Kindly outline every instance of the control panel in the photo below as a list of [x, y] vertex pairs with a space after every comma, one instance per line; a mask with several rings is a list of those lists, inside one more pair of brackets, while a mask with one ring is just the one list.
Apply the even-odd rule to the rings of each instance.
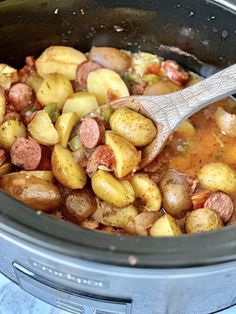
[[23, 290], [40, 299], [47, 303], [48, 303], [70, 313], [79, 314], [132, 314], [131, 308], [132, 306], [131, 301], [118, 299], [96, 295], [94, 295], [78, 291], [67, 291], [69, 290], [62, 287], [54, 286], [52, 282], [47, 282], [47, 279], [41, 277], [29, 270], [15, 262], [13, 264], [18, 280], [19, 284]]

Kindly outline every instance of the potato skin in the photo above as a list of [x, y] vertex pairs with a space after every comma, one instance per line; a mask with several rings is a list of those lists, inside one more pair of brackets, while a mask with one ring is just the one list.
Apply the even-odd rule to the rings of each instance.
[[97, 203], [94, 194], [91, 189], [90, 189], [86, 187], [81, 190], [74, 190], [69, 193], [66, 198], [64, 210], [63, 208], [63, 214], [68, 220], [73, 222], [76, 223], [80, 223], [90, 216], [97, 208]]
[[12, 145], [13, 145], [17, 138], [22, 137], [26, 137], [26, 129], [23, 123], [20, 122], [15, 120], [7, 120], [0, 125], [0, 143], [3, 148], [7, 150], [9, 150]]
[[131, 192], [132, 186], [127, 187], [118, 180], [113, 177], [109, 172], [102, 170], [98, 170], [93, 175], [91, 180], [92, 188], [94, 192], [98, 197], [104, 201], [105, 201], [114, 206], [121, 208], [127, 206], [134, 201], [134, 193], [132, 190]]
[[162, 179], [160, 183], [160, 187], [162, 192], [163, 198], [163, 206], [166, 211], [177, 218], [181, 218], [184, 215], [186, 211], [192, 207], [191, 194], [191, 190], [189, 185], [183, 177], [177, 172], [173, 170], [168, 170]]
[[11, 196], [15, 198], [29, 206], [35, 209], [43, 211], [47, 211], [58, 208], [62, 203], [62, 198], [60, 193], [57, 187], [53, 184], [47, 181], [41, 179], [37, 177], [23, 173], [18, 172], [7, 174], [0, 178], [0, 187], [7, 193]]
[[200, 183], [202, 188], [214, 191], [218, 190], [222, 191], [226, 193], [231, 193], [236, 191], [236, 172], [231, 167], [224, 163], [220, 162], [213, 162], [203, 166], [200, 170], [198, 174], [198, 179]]
[[187, 216], [185, 224], [185, 229], [187, 233], [200, 233], [204, 232], [211, 231], [221, 228], [223, 225], [222, 221], [216, 212], [213, 211], [207, 208], [201, 208], [193, 211]]
[[142, 173], [138, 173], [133, 176], [131, 180], [131, 183], [133, 187], [135, 194], [135, 196], [141, 199], [145, 202], [145, 210], [148, 211], [159, 211], [161, 207], [162, 199], [161, 193], [159, 189], [155, 183], [149, 178], [147, 174]]
[[122, 108], [116, 110], [112, 115], [109, 122], [110, 122], [111, 129], [121, 136], [125, 138], [129, 141], [136, 146], [144, 146], [148, 144], [155, 138], [157, 131], [155, 126], [153, 122], [149, 119], [138, 113], [127, 108]]

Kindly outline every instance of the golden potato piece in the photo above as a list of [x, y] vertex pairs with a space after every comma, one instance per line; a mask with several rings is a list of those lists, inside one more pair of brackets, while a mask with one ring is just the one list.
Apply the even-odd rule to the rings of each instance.
[[148, 144], [155, 138], [157, 131], [155, 126], [153, 122], [149, 119], [138, 113], [127, 108], [116, 109], [112, 115], [110, 119], [110, 126], [112, 130], [129, 141], [136, 146], [144, 146]]
[[27, 176], [34, 176], [41, 179], [49, 182], [53, 182], [54, 181], [54, 177], [52, 171], [46, 170], [37, 170], [27, 171], [23, 170], [18, 173], [21, 173]]
[[2, 123], [4, 118], [6, 106], [6, 101], [4, 93], [0, 88], [0, 124]]
[[78, 116], [73, 112], [68, 112], [61, 115], [60, 115], [56, 122], [55, 127], [58, 133], [60, 139], [60, 143], [65, 149], [67, 146], [68, 140], [73, 127], [78, 120]]
[[52, 171], [55, 177], [60, 183], [66, 187], [73, 189], [82, 189], [86, 183], [87, 179], [86, 174], [84, 170], [80, 165], [75, 162], [71, 152], [67, 149], [63, 148], [60, 144], [56, 144], [53, 149], [51, 160], [52, 167]]
[[224, 226], [223, 225], [222, 221], [216, 212], [211, 210], [207, 208], [201, 208], [193, 211], [187, 216], [185, 224], [185, 229], [187, 233], [200, 233], [210, 231], [212, 231], [220, 228]]
[[108, 203], [120, 208], [127, 206], [133, 202], [134, 200], [134, 193], [131, 189], [133, 188], [129, 186], [126, 186], [118, 180], [113, 177], [112, 174], [106, 171], [102, 170], [98, 170], [93, 175], [91, 180], [92, 188], [94, 192], [99, 198]]
[[116, 162], [114, 169], [115, 174], [117, 178], [121, 178], [125, 176], [129, 173], [137, 169], [138, 165], [141, 160], [141, 152], [137, 151], [137, 150], [133, 144], [132, 144], [127, 140], [112, 131], [106, 131], [105, 136], [105, 144], [110, 146], [111, 147], [113, 151], [115, 156]]
[[7, 90], [9, 89], [11, 85], [19, 80], [19, 77], [16, 69], [6, 64], [0, 63], [0, 86]]
[[80, 119], [95, 109], [98, 108], [98, 103], [96, 98], [93, 94], [86, 92], [78, 92], [70, 95], [67, 99], [63, 107], [63, 113], [70, 112], [74, 112], [78, 115], [79, 119]]
[[236, 171], [226, 164], [225, 163], [217, 162], [213, 162], [208, 164], [207, 164], [202, 167], [198, 175], [198, 179], [202, 188], [215, 191], [218, 190], [228, 193], [235, 192], [236, 190]]
[[182, 234], [182, 232], [180, 228], [177, 224], [174, 218], [169, 215], [170, 214], [165, 214], [156, 221], [153, 225], [150, 230], [150, 235], [155, 237], [158, 236], [177, 236]]
[[79, 51], [71, 47], [61, 46], [51, 46], [44, 51], [36, 61], [35, 64], [38, 74], [43, 78], [52, 73], [57, 73], [61, 74], [65, 76], [70, 80], [76, 80], [76, 71], [79, 64], [83, 62], [87, 59], [85, 55]]
[[111, 205], [107, 203], [102, 201], [98, 201], [98, 206], [95, 212], [93, 213], [92, 218], [96, 221], [103, 224], [108, 226], [112, 226], [118, 228], [125, 228], [131, 220], [132, 220], [139, 214], [133, 205], [129, 205], [123, 208], [118, 208]]
[[147, 236], [148, 234], [148, 229], [161, 217], [161, 213], [159, 212], [154, 211], [150, 211], [148, 212], [143, 212], [134, 217], [134, 219], [133, 219], [126, 225], [125, 230], [132, 234], [135, 234], [143, 236]]
[[195, 129], [191, 122], [187, 120], [182, 123], [181, 124], [177, 129], [176, 131], [177, 131], [180, 136], [187, 139], [188, 138], [192, 138], [195, 134]]
[[11, 196], [15, 198], [29, 206], [39, 210], [46, 211], [58, 208], [62, 203], [62, 198], [60, 193], [57, 187], [53, 184], [40, 178], [23, 173], [17, 172], [13, 173], [7, 174], [0, 178], [0, 187], [7, 193]]
[[87, 84], [87, 86], [88, 92], [93, 93], [97, 98], [99, 105], [105, 104], [105, 103], [109, 102], [108, 94], [110, 93], [118, 98], [129, 96], [129, 92], [127, 87], [126, 85], [119, 75], [115, 72], [111, 70], [107, 69], [98, 69], [100, 70], [93, 71], [88, 75]]
[[59, 138], [58, 133], [53, 124], [48, 114], [43, 110], [39, 111], [38, 111], [32, 120], [28, 125], [28, 130], [33, 138], [39, 143], [45, 145], [53, 145], [59, 142]]
[[41, 77], [35, 76], [29, 76], [26, 81], [27, 84], [33, 89], [35, 93], [37, 93], [40, 87], [43, 82], [43, 79]]
[[24, 137], [26, 137], [26, 128], [23, 123], [20, 122], [16, 120], [7, 120], [0, 125], [0, 143], [3, 148], [7, 150], [9, 150], [12, 145], [13, 145], [17, 138]]
[[161, 207], [162, 199], [162, 197], [159, 189], [155, 183], [149, 178], [147, 174], [141, 173], [137, 173], [132, 177], [131, 181], [135, 194], [136, 197], [139, 198], [145, 202], [145, 207], [144, 207], [146, 211], [159, 211]]
[[57, 105], [57, 109], [61, 110], [68, 96], [72, 94], [73, 93], [73, 89], [71, 83], [68, 78], [64, 76], [61, 74], [54, 74], [47, 75], [40, 86], [37, 91], [36, 96], [40, 103], [44, 105], [51, 105], [49, 104], [54, 103]]

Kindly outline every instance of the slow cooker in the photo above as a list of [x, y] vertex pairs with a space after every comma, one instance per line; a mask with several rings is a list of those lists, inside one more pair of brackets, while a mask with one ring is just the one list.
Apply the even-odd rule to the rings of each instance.
[[[236, 305], [236, 226], [230, 226], [215, 232], [171, 238], [153, 238], [133, 236], [104, 234], [86, 230], [74, 225], [56, 220], [45, 214], [39, 215], [33, 210], [0, 192], [0, 268], [1, 272], [29, 293], [53, 305], [72, 313], [91, 314], [198, 314], [216, 313]], [[0, 0], [0, 61], [18, 67], [22, 66], [26, 55], [37, 55], [44, 49], [53, 44], [73, 46], [83, 51], [88, 51], [91, 46], [112, 46], [135, 51], [139, 50], [156, 53], [164, 57], [175, 59], [181, 64], [203, 76], [208, 76], [218, 70], [236, 62], [236, 1], [186, 0], [69, 0], [65, 1], [61, 0]]]

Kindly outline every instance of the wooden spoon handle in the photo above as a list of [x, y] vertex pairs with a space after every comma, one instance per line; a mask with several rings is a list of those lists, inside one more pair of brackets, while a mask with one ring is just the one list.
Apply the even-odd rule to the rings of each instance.
[[170, 98], [169, 105], [171, 101], [171, 106], [169, 110], [165, 110], [167, 121], [168, 119], [169, 128], [172, 130], [176, 128], [181, 122], [189, 117], [202, 108], [216, 101], [232, 94], [236, 93], [236, 63], [226, 69], [217, 73], [210, 77], [196, 84], [178, 92], [168, 95], [168, 98]]

